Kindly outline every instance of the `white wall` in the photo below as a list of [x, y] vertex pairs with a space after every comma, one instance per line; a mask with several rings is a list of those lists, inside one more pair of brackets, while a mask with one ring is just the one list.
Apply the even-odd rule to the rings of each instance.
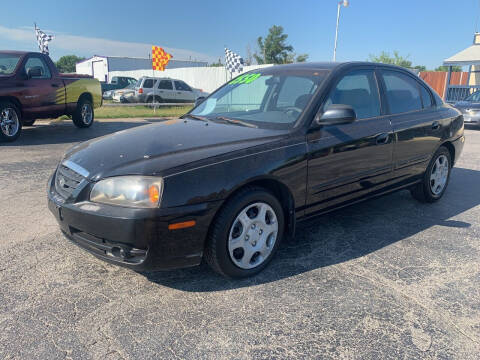
[[[226, 71], [224, 67], [191, 67], [187, 68], [167, 69], [164, 71], [142, 70], [128, 71], [111, 71], [109, 74], [109, 78], [116, 76], [129, 76], [137, 79], [143, 76], [167, 77], [175, 79], [179, 79], [184, 81], [191, 86], [207, 92], [212, 92], [229, 80], [230, 80], [230, 74]], [[271, 66], [272, 65], [254, 65], [244, 67], [244, 72], [259, 68]], [[234, 77], [238, 75], [237, 72]]]

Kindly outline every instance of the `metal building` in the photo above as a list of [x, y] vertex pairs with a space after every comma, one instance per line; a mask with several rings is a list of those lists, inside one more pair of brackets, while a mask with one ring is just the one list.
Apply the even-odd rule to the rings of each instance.
[[[150, 70], [152, 69], [152, 63], [151, 59], [147, 58], [124, 57], [110, 56], [100, 56], [96, 55], [88, 59], [82, 61], [76, 64], [76, 72], [79, 74], [83, 74], [92, 75], [100, 81], [110, 82], [111, 78], [110, 73], [114, 71]], [[207, 62], [195, 61], [188, 61], [171, 59], [166, 68], [170, 69], [190, 67], [203, 67], [207, 66]]]

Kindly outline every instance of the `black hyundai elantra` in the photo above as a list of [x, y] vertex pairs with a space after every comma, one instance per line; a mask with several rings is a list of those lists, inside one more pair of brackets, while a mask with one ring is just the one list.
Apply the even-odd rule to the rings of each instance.
[[48, 189], [49, 207], [68, 238], [102, 259], [137, 270], [154, 270], [193, 266], [205, 259], [216, 272], [231, 277], [244, 277], [258, 273], [270, 262], [284, 237], [294, 236], [297, 222], [360, 201], [402, 189], [409, 189], [416, 200], [434, 202], [442, 197], [450, 179], [451, 168], [460, 155], [464, 144], [463, 117], [459, 111], [445, 104], [434, 91], [413, 73], [399, 67], [367, 63], [310, 63], [269, 67], [240, 75], [217, 90], [180, 119], [138, 127], [78, 144], [67, 152], [49, 181]]

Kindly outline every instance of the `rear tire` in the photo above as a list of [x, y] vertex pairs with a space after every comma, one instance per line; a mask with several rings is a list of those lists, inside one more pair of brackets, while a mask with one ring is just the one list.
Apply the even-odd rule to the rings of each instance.
[[88, 128], [93, 124], [94, 120], [94, 111], [92, 102], [86, 97], [81, 97], [77, 103], [77, 107], [72, 117], [73, 122], [76, 127], [80, 128]]
[[439, 200], [445, 192], [449, 182], [452, 165], [452, 161], [450, 152], [446, 147], [441, 146], [434, 155], [431, 160], [423, 177], [422, 182], [416, 185], [410, 190], [413, 197], [417, 200], [423, 203], [432, 203]]
[[281, 204], [273, 194], [260, 187], [248, 187], [242, 190], [227, 202], [213, 220], [207, 241], [205, 253], [205, 259], [212, 269], [223, 276], [233, 278], [240, 278], [252, 276], [263, 270], [273, 258], [284, 235], [284, 214]]
[[19, 110], [16, 105], [8, 101], [3, 101], [5, 102], [0, 102], [0, 142], [12, 142], [16, 140], [20, 135], [22, 128], [21, 114]]

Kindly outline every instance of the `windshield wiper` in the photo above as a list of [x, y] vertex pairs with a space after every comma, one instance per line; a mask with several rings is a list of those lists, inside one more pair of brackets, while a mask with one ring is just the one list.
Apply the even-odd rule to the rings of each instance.
[[250, 123], [235, 119], [233, 119], [221, 116], [219, 116], [215, 118], [221, 120], [228, 122], [229, 123], [230, 123], [253, 128], [258, 128], [258, 126], [251, 124]]
[[206, 117], [195, 115], [187, 114], [181, 117], [183, 120], [184, 118], [189, 117], [193, 119], [202, 121], [207, 122], [208, 122], [208, 119]]

